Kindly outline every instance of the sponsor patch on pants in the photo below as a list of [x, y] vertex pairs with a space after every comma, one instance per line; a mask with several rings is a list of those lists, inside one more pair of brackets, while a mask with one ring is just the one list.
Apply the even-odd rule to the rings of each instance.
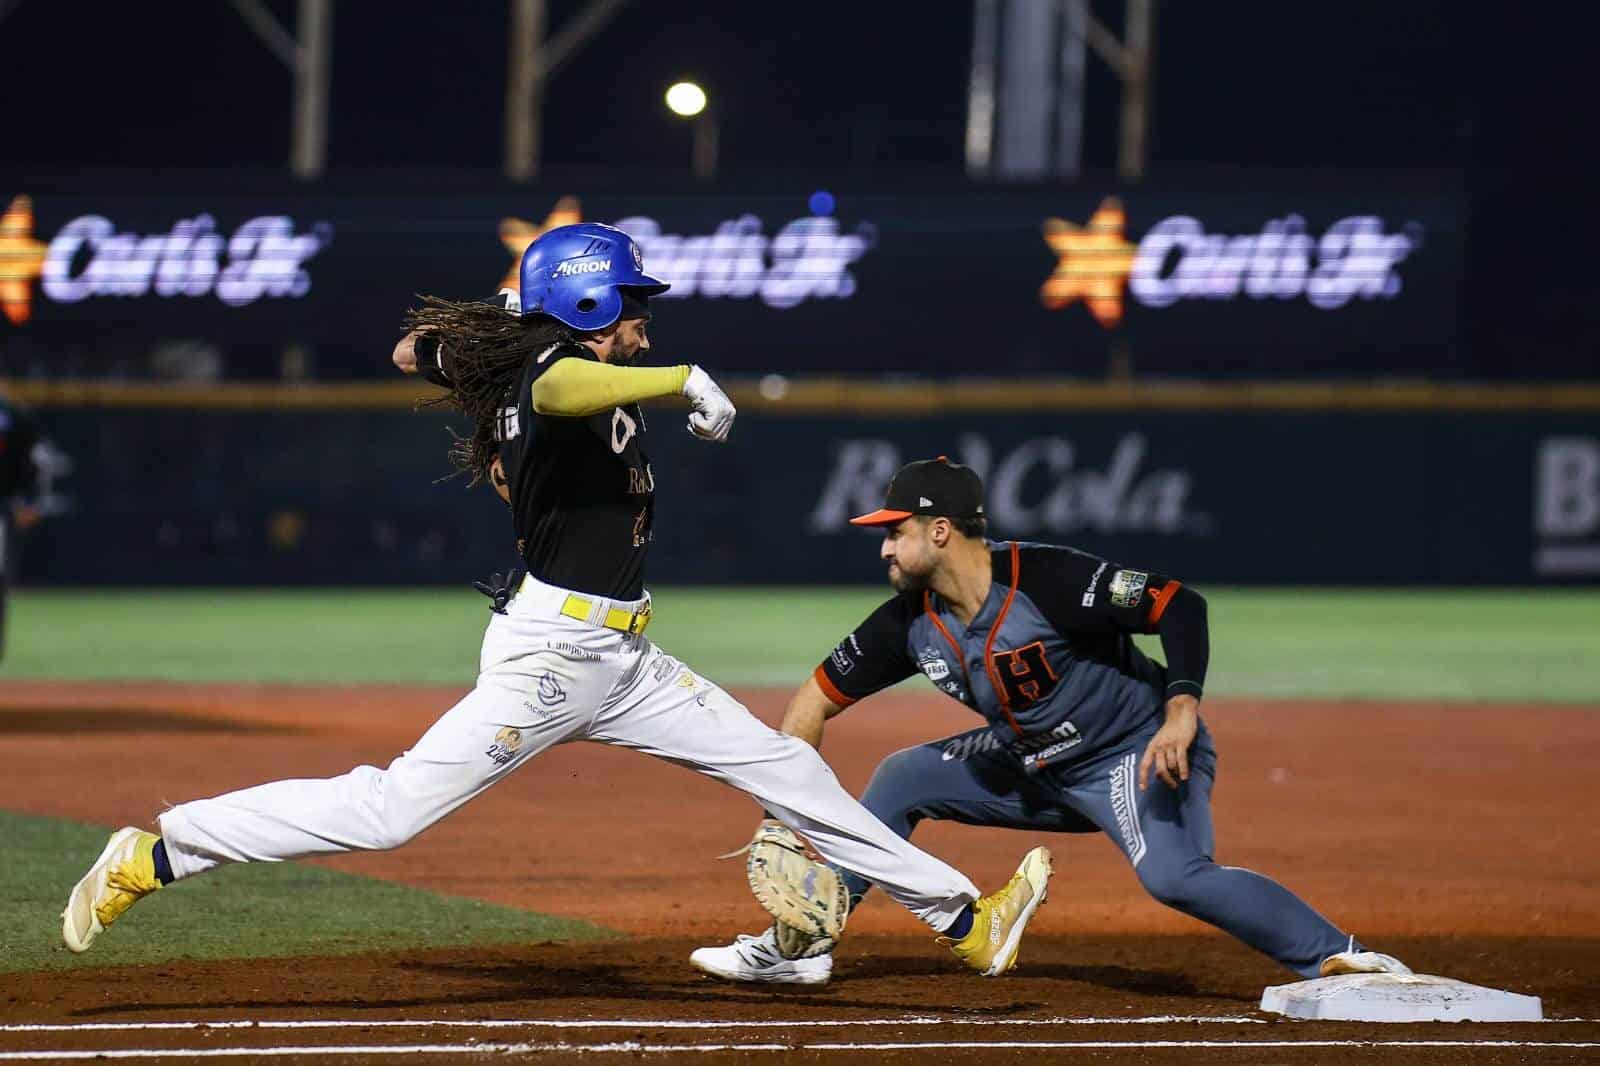
[[522, 736], [521, 731], [513, 727], [503, 727], [497, 733], [494, 742], [486, 752], [493, 761], [501, 765], [508, 764], [522, 745]]

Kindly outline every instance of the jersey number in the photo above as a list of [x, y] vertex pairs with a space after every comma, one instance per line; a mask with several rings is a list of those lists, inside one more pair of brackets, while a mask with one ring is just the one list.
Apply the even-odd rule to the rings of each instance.
[[519, 407], [514, 405], [501, 408], [494, 430], [495, 440], [502, 442], [511, 441], [520, 435], [520, 426], [518, 418]]
[[1043, 642], [1037, 642], [1015, 650], [996, 653], [993, 657], [995, 672], [1006, 693], [1008, 706], [1032, 704], [1048, 696], [1054, 689], [1058, 681], [1047, 661]]
[[637, 423], [619, 406], [614, 412], [611, 436], [611, 445], [615, 453], [620, 455], [638, 431]]

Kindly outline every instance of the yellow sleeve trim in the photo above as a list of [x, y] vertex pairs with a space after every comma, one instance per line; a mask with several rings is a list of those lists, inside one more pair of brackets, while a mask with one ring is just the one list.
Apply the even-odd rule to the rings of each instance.
[[566, 358], [559, 361], [536, 380], [532, 386], [531, 398], [534, 411], [540, 414], [567, 417], [582, 417], [605, 411], [618, 406], [652, 398], [680, 394], [690, 372], [690, 366], [654, 367], [616, 366], [577, 358]]

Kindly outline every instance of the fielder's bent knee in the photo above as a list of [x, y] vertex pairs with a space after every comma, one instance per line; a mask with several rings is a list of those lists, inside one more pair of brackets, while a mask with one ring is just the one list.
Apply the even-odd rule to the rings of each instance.
[[917, 810], [930, 800], [927, 794], [930, 772], [939, 762], [938, 750], [920, 746], [901, 750], [884, 759], [875, 770], [861, 798], [862, 804], [876, 817], [902, 836], [906, 836], [925, 813]]
[[900, 750], [885, 758], [874, 771], [867, 787], [869, 791], [880, 789], [899, 791], [910, 791], [914, 785], [925, 780], [929, 771], [937, 767], [940, 761], [940, 754], [937, 749], [924, 745]]
[[1141, 864], [1137, 872], [1142, 885], [1156, 901], [1166, 906], [1185, 912], [1191, 909], [1198, 897], [1196, 880], [1193, 875], [1198, 871], [1191, 866], [1181, 867], [1148, 863]]

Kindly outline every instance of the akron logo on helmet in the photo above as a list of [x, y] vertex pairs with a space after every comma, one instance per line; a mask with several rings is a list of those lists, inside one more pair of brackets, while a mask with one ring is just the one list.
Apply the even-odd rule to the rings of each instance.
[[565, 260], [556, 264], [553, 270], [553, 277], [560, 278], [589, 274], [607, 272], [611, 271], [611, 259], [601, 260]]

